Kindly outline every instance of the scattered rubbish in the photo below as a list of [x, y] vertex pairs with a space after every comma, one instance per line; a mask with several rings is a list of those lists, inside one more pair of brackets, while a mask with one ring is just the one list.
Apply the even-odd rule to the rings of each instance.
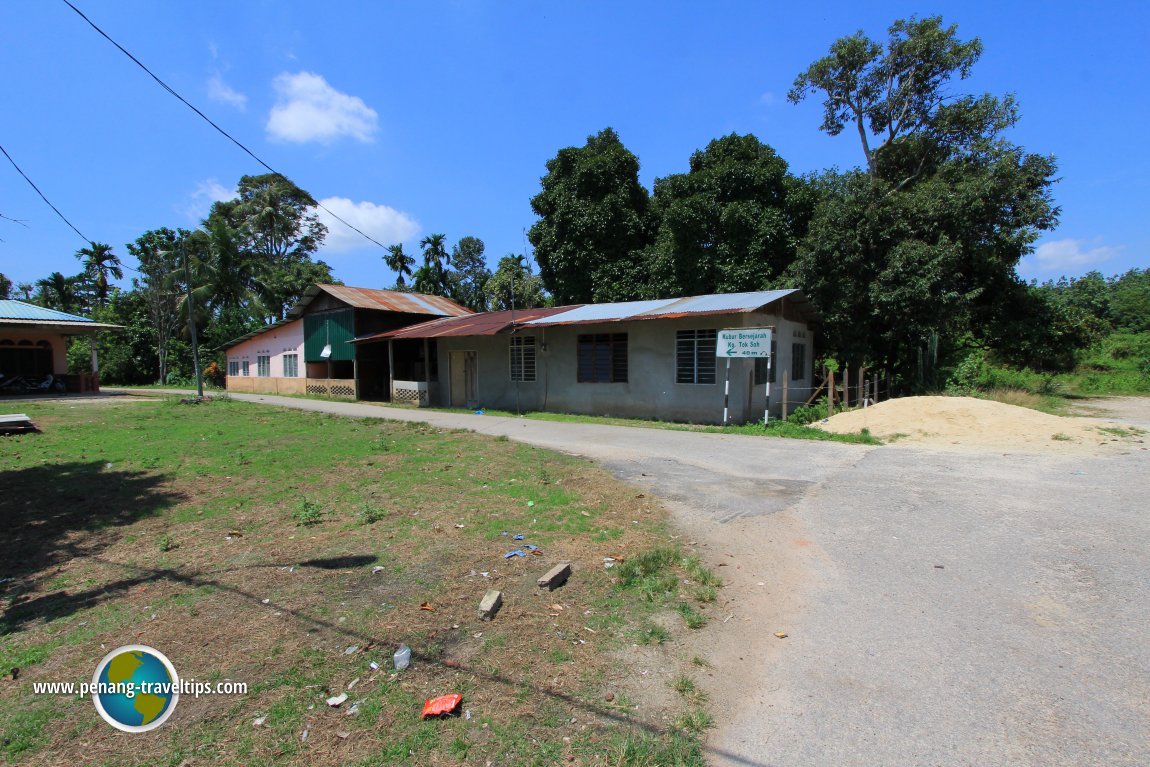
[[330, 707], [336, 708], [342, 705], [348, 698], [347, 693], [341, 693], [340, 695], [331, 697], [326, 700], [327, 705]]
[[572, 571], [570, 563], [562, 563], [555, 566], [544, 575], [538, 579], [537, 583], [540, 588], [547, 588], [551, 590], [558, 588], [564, 584], [570, 576]]
[[464, 716], [465, 720], [471, 720], [472, 716], [472, 715], [470, 710], [466, 710]]
[[369, 667], [373, 670], [378, 670], [380, 669], [380, 665], [379, 663], [375, 661], [371, 661], [370, 663], [369, 661]]
[[490, 578], [490, 572], [480, 572], [480, 575], [485, 578]]
[[479, 410], [474, 411], [474, 414], [479, 415], [485, 415], [485, 411], [483, 409], [479, 409]]
[[509, 535], [508, 531], [501, 531], [500, 535], [503, 537], [507, 537]]
[[525, 544], [524, 547], [525, 548], [530, 551], [533, 552], [537, 551], [539, 547], [535, 545], [529, 544]]
[[534, 507], [535, 505], [535, 501], [532, 500], [527, 502], [527, 506], [530, 507]]
[[758, 582], [757, 585], [760, 586], [765, 586], [765, 583], [763, 582]]
[[104, 464], [105, 469], [111, 469], [113, 468], [113, 464], [109, 462]]
[[557, 604], [552, 604], [548, 606], [548, 609], [556, 611], [563, 611], [564, 607], [562, 605], [555, 603]]
[[509, 552], [504, 555], [504, 558], [509, 559], [513, 557], [525, 557], [526, 553], [520, 549], [516, 549]]
[[588, 632], [593, 634], [597, 634], [598, 632], [584, 625], [583, 629]]
[[478, 610], [478, 617], [482, 620], [492, 620], [502, 605], [502, 593], [497, 590], [490, 590], [486, 594], [480, 604]]
[[357, 646], [350, 646], [344, 650], [344, 655], [351, 655], [358, 651], [359, 647]]
[[346, 689], [349, 690], [353, 689], [359, 682], [360, 678], [357, 677], [348, 684]]
[[261, 727], [265, 722], [268, 716], [264, 715], [257, 718], [253, 720], [253, 727]]
[[938, 564], [936, 564], [932, 566], [936, 569], [944, 569], [944, 565]]
[[516, 540], [522, 540], [526, 539], [524, 534], [517, 534], [513, 537], [515, 541]]
[[234, 537], [243, 537], [243, 533], [241, 531], [237, 530], [232, 530], [228, 532], [228, 535]]
[[788, 637], [787, 633], [782, 631], [778, 631], [774, 633], [774, 636], [780, 639], [784, 639]]
[[349, 716], [353, 716], [358, 715], [361, 701], [357, 701], [350, 706], [345, 712], [345, 715]]
[[309, 734], [309, 730], [305, 729], [301, 732], [300, 739], [302, 742], [306, 742], [308, 738]]
[[604, 557], [603, 560], [605, 569], [611, 569], [617, 562], [616, 558], [610, 557]]
[[340, 731], [335, 733], [336, 737], [345, 740], [349, 737], [351, 733], [347, 731]]
[[455, 528], [460, 529], [464, 529], [465, 525], [463, 524], [457, 524], [456, 523]]
[[401, 644], [394, 654], [393, 659], [394, 666], [397, 671], [407, 668], [410, 663], [411, 655], [411, 649], [405, 644]]
[[443, 716], [448, 715], [457, 709], [462, 700], [462, 695], [458, 694], [450, 694], [426, 701], [422, 712], [421, 719], [425, 719], [430, 716]]
[[428, 602], [424, 602], [420, 604], [419, 609], [425, 611], [434, 611], [435, 607], [432, 603]]
[[261, 600], [263, 604], [269, 604], [271, 600], [267, 598]]
[[385, 569], [383, 566], [374, 566], [372, 569], [372, 574], [377, 574], [381, 572]]
[[472, 637], [477, 639], [482, 637], [483, 636], [483, 632], [477, 632], [472, 635]]

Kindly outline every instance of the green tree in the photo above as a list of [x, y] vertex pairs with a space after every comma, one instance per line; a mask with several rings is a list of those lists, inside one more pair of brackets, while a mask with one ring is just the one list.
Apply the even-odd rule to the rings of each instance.
[[20, 300], [26, 301], [31, 301], [36, 288], [35, 284], [30, 282], [25, 281], [17, 284], [16, 287], [17, 294], [20, 296]]
[[388, 254], [383, 257], [385, 263], [397, 276], [397, 286], [401, 287], [405, 287], [405, 277], [411, 277], [413, 273], [412, 268], [415, 263], [415, 258], [409, 255], [404, 252], [402, 243], [387, 246]]
[[[964, 78], [982, 50], [977, 40], [963, 44], [936, 18], [894, 23], [886, 50], [859, 34], [835, 42], [830, 55], [798, 77], [793, 101], [816, 89], [826, 94], [823, 130], [836, 135], [852, 120], [861, 133], [867, 171], [827, 172], [814, 183], [821, 200], [789, 274], [825, 312], [824, 332], [832, 350], [850, 362], [880, 364], [902, 372], [904, 380], [913, 381], [918, 358], [927, 347], [953, 350], [966, 343], [994, 344], [1003, 341], [1004, 318], [1019, 309], [1040, 307], [1029, 299], [1014, 269], [1023, 255], [1029, 253], [1040, 231], [1054, 227], [1058, 212], [1050, 197], [1056, 167], [1052, 157], [1029, 154], [1000, 135], [1017, 117], [1013, 99], [944, 97], [942, 86], [955, 77]], [[876, 147], [868, 137], [867, 129], [884, 137]]]
[[13, 288], [13, 282], [5, 275], [0, 272], [0, 299], [9, 299], [11, 296]]
[[64, 312], [75, 314], [81, 309], [82, 297], [80, 286], [82, 275], [69, 277], [65, 277], [61, 272], [57, 271], [52, 273], [47, 277], [36, 282], [37, 292], [34, 300], [41, 305]]
[[185, 324], [179, 313], [183, 284], [183, 271], [178, 249], [180, 241], [190, 234], [185, 230], [174, 231], [167, 228], [147, 231], [127, 246], [129, 254], [138, 260], [140, 277], [133, 279], [134, 292], [138, 294], [147, 310], [150, 330], [155, 345], [154, 353], [156, 380], [162, 383], [168, 380], [168, 363], [172, 340], [180, 334], [180, 328]]
[[547, 173], [541, 180], [543, 190], [530, 201], [538, 220], [527, 233], [534, 248], [543, 282], [559, 304], [625, 300], [642, 296], [649, 291], [649, 278], [640, 258], [643, 250], [653, 241], [649, 194], [638, 180], [639, 160], [623, 145], [615, 131], [608, 128], [589, 138], [583, 147], [564, 147], [547, 164]]
[[651, 270], [653, 287], [650, 297], [759, 290], [774, 284], [794, 258], [797, 241], [804, 235], [815, 197], [803, 181], [792, 176], [785, 161], [755, 137], [732, 134], [713, 141], [690, 157], [689, 171], [656, 180], [653, 203], [659, 225], [657, 238], [647, 257]]
[[447, 296], [451, 295], [451, 285], [449, 280], [447, 267], [450, 257], [446, 249], [446, 234], [436, 233], [423, 238], [420, 243], [424, 260], [424, 264], [413, 274], [413, 289], [417, 292], [435, 295]]
[[451, 270], [448, 275], [448, 280], [451, 286], [451, 296], [459, 303], [475, 311], [487, 311], [487, 298], [484, 288], [487, 281], [493, 275], [486, 265], [484, 241], [476, 237], [466, 235], [453, 246], [450, 258]]
[[500, 259], [496, 272], [486, 282], [484, 288], [487, 304], [492, 311], [533, 308], [547, 305], [547, 299], [542, 279], [532, 271], [530, 264], [522, 255], [509, 254]]
[[84, 268], [84, 277], [88, 280], [92, 287], [96, 307], [104, 306], [107, 302], [110, 286], [109, 278], [123, 279], [122, 262], [112, 251], [112, 246], [104, 243], [91, 242], [88, 247], [78, 250], [75, 256], [81, 260]]
[[1129, 332], [1143, 332], [1150, 331], [1150, 269], [1131, 269], [1119, 277], [1115, 277], [1111, 282], [1111, 298], [1110, 302], [1113, 312], [1114, 323], [1117, 328]]

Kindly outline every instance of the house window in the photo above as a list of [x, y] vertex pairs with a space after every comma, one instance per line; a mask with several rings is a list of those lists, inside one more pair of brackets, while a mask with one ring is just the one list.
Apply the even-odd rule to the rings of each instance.
[[536, 348], [534, 336], [511, 336], [510, 341], [510, 379], [514, 382], [536, 382]]
[[250, 376], [250, 365], [248, 360], [243, 360], [241, 364], [242, 368], [242, 376]]
[[239, 361], [235, 360], [228, 360], [228, 375], [234, 377], [239, 375]]
[[622, 333], [614, 334], [596, 334], [578, 335], [577, 340], [577, 381], [581, 383], [607, 383], [628, 382], [627, 334]]
[[283, 376], [289, 378], [298, 377], [298, 354], [284, 354], [282, 358], [283, 362]]
[[776, 382], [777, 369], [777, 340], [772, 333], [770, 359], [761, 357], [755, 358], [754, 371], [754, 385], [761, 385]]
[[270, 355], [257, 355], [257, 377], [270, 377]]
[[717, 330], [684, 330], [676, 332], [676, 383], [685, 384], [714, 384], [716, 380], [716, 352]]
[[806, 345], [802, 343], [792, 343], [792, 371], [791, 376], [792, 380], [800, 380], [805, 378], [805, 371], [806, 367], [805, 356]]

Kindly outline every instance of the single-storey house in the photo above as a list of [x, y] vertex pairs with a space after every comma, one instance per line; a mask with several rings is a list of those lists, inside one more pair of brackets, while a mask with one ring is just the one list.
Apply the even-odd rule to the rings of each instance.
[[68, 376], [67, 347], [69, 338], [79, 336], [93, 336], [101, 330], [119, 330], [120, 326], [96, 322], [88, 318], [16, 300], [0, 300], [0, 373], [6, 378], [42, 379], [50, 374], [65, 381], [71, 391], [98, 390], [98, 363], [94, 343], [92, 349], [92, 375]]
[[[813, 324], [819, 313], [798, 289], [754, 292], [496, 312], [445, 318], [356, 338], [352, 345], [362, 348], [433, 342], [440, 376], [392, 382], [392, 389], [415, 388], [415, 394], [394, 397], [439, 406], [561, 412], [695, 422], [722, 422], [726, 408], [731, 423], [761, 420], [768, 405], [773, 417], [781, 416], [786, 396], [788, 412], [807, 398], [813, 384]], [[771, 359], [728, 359], [716, 356], [720, 330], [771, 328]], [[768, 404], [767, 384], [772, 383]]]
[[433, 344], [414, 341], [404, 344], [361, 347], [348, 343], [358, 336], [376, 334], [439, 318], [469, 315], [473, 312], [449, 299], [438, 296], [317, 283], [309, 288], [283, 320], [224, 344], [227, 360], [227, 390], [239, 392], [281, 394], [312, 394], [355, 399], [390, 400], [390, 381], [397, 377], [419, 380], [438, 374]]

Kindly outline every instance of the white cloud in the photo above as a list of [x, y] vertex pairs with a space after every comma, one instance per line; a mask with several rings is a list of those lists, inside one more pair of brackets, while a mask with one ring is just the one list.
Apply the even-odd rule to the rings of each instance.
[[242, 111], [246, 109], [247, 99], [246, 95], [232, 88], [224, 82], [220, 74], [216, 73], [209, 80], [207, 85], [208, 96], [211, 100], [229, 105]]
[[1121, 248], [1101, 244], [1097, 241], [1089, 242], [1070, 238], [1045, 242], [1038, 246], [1034, 254], [1023, 260], [1026, 271], [1043, 275], [1068, 272], [1074, 273], [1104, 262], [1121, 253]]
[[295, 74], [283, 73], [274, 78], [273, 85], [278, 97], [277, 103], [270, 112], [266, 128], [271, 138], [298, 143], [317, 141], [326, 145], [341, 136], [350, 136], [364, 142], [370, 142], [378, 128], [378, 114], [359, 98], [338, 91], [331, 87], [321, 75], [307, 72], [300, 72]]
[[194, 221], [199, 222], [207, 216], [214, 202], [234, 199], [239, 195], [234, 188], [230, 189], [222, 185], [214, 177], [198, 183], [196, 188], [192, 193], [182, 208], [182, 212]]
[[[407, 214], [385, 205], [364, 201], [356, 203], [349, 199], [340, 197], [331, 197], [320, 200], [321, 204], [343, 219], [381, 243], [385, 245], [408, 240], [420, 230], [419, 224]], [[329, 230], [323, 246], [325, 252], [344, 252], [370, 245], [363, 237], [332, 217], [329, 213], [321, 208], [316, 210], [320, 220]]]

